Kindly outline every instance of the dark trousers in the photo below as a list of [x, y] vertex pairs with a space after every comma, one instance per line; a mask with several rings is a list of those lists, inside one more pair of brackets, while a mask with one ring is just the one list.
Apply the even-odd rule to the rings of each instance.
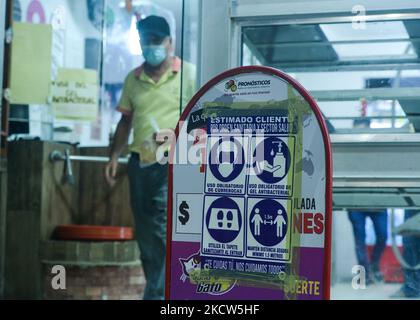
[[[412, 236], [403, 237], [403, 256], [405, 261], [411, 266], [415, 266], [420, 263], [420, 237]], [[414, 270], [404, 269], [404, 283], [403, 288], [404, 294], [408, 297], [420, 297], [420, 270]], [[404, 219], [407, 220], [417, 214], [420, 214], [420, 211], [416, 210], [406, 210]]]
[[138, 157], [132, 156], [129, 161], [128, 168], [128, 173], [130, 185], [130, 197], [131, 205], [135, 220], [136, 236], [140, 251], [140, 257], [147, 282], [144, 295], [145, 300], [164, 300], [165, 276], [166, 234], [167, 210], [167, 190], [168, 166], [157, 163], [144, 168], [140, 167]]
[[[369, 280], [369, 274], [370, 270], [379, 271], [379, 263], [386, 245], [387, 235], [387, 211], [373, 212], [351, 211], [348, 215], [353, 227], [355, 242], [357, 259], [359, 264], [365, 267], [367, 277]], [[366, 247], [366, 233], [365, 229], [367, 216], [372, 220], [376, 236], [376, 240], [370, 259], [368, 259]]]

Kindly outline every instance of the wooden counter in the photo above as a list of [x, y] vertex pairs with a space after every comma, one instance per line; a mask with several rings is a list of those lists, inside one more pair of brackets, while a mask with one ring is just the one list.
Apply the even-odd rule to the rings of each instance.
[[62, 180], [64, 168], [64, 161], [52, 163], [48, 157], [53, 150], [64, 152], [68, 148], [72, 154], [85, 155], [108, 155], [108, 148], [76, 148], [70, 145], [51, 142], [35, 141], [18, 141], [9, 143], [9, 150], [7, 172], [8, 176], [7, 187], [6, 239], [5, 252], [5, 298], [37, 299], [42, 297], [42, 270], [40, 254], [41, 244], [53, 238], [53, 231], [56, 226], [62, 224], [80, 224], [124, 226], [133, 227], [133, 220], [129, 202], [129, 194], [125, 166], [120, 166], [121, 181], [112, 189], [107, 185], [103, 175], [104, 169], [104, 164], [98, 163], [84, 163], [72, 161], [72, 167], [75, 180], [75, 185], [63, 184]]

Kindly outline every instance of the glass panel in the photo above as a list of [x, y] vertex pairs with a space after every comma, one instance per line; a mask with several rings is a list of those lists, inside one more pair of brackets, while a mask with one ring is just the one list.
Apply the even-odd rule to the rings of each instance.
[[254, 26], [243, 27], [242, 65], [261, 64], [278, 68], [288, 73], [298, 80], [315, 97], [329, 124], [330, 132], [340, 133], [363, 132], [397, 132], [404, 133], [420, 131], [420, 114], [417, 110], [420, 106], [420, 20], [402, 20], [398, 21], [386, 21], [366, 22], [364, 28], [355, 28], [352, 23], [336, 23]]
[[[4, 39], [5, 33], [6, 8], [6, 4], [7, 3], [3, 2], [0, 5], [0, 38]], [[2, 129], [3, 121], [5, 121], [3, 117], [3, 103], [0, 103], [0, 157], [1, 155], [2, 151], [5, 140], [6, 133], [2, 131], [5, 129], [3, 127]], [[2, 61], [3, 63], [4, 55], [4, 42], [3, 40], [0, 44], [0, 61]], [[0, 75], [0, 86], [3, 91], [3, 72], [4, 72], [3, 68], [1, 68]]]
[[[199, 3], [195, 1], [186, 1], [183, 14], [183, 0], [140, 1], [136, 0], [84, 0], [78, 1], [66, 0], [15, 0], [13, 19], [17, 22], [48, 25], [52, 27], [52, 35], [51, 82], [59, 79], [58, 72], [63, 69], [77, 69], [76, 80], [83, 78], [83, 71], [93, 71], [97, 79], [96, 88], [96, 99], [93, 107], [95, 114], [88, 119], [80, 119], [78, 112], [67, 105], [67, 116], [58, 118], [52, 100], [54, 95], [51, 90], [51, 97], [42, 104], [28, 103], [11, 105], [9, 141], [21, 137], [77, 143], [81, 146], [107, 146], [121, 116], [116, 110], [121, 96], [124, 81], [129, 72], [138, 67], [144, 62], [137, 29], [137, 22], [151, 14], [163, 16], [169, 22], [174, 50], [173, 54], [188, 63], [183, 64], [181, 71], [182, 84], [179, 95], [182, 100], [180, 104], [180, 112], [195, 91], [198, 38], [198, 17]], [[17, 70], [10, 71], [16, 74]]]
[[[101, 98], [99, 90], [101, 81], [103, 20], [104, 0], [73, 1], [65, 0], [14, 0], [13, 5], [13, 11], [14, 29], [20, 23], [33, 25], [20, 34], [25, 39], [30, 39], [35, 34], [36, 26], [41, 25], [46, 27], [37, 34], [37, 40], [51, 43], [51, 55], [46, 55], [42, 58], [43, 62], [51, 64], [50, 87], [49, 96], [41, 102], [26, 99], [19, 103], [12, 104], [10, 108], [9, 140], [21, 137], [71, 142], [86, 145], [107, 143], [108, 137], [104, 129], [100, 107]], [[23, 75], [22, 71], [32, 73], [35, 69], [23, 61], [11, 70], [12, 77]], [[57, 101], [63, 102], [65, 115], [58, 116]], [[31, 46], [37, 43], [24, 40], [23, 44], [27, 46], [30, 51], [35, 49]], [[12, 88], [12, 98], [21, 94]], [[61, 82], [61, 86], [55, 86], [52, 82]], [[38, 92], [33, 88], [32, 95], [37, 96]]]
[[182, 35], [182, 58], [183, 62], [182, 67], [182, 81], [181, 104], [182, 111], [198, 89], [198, 67], [197, 69], [198, 61], [198, 53], [200, 22], [199, 16], [200, 12], [200, 6], [199, 1], [193, 0], [183, 0], [183, 12]]
[[120, 118], [120, 113], [116, 110], [121, 96], [124, 80], [131, 70], [140, 65], [143, 61], [139, 38], [136, 26], [137, 20], [134, 10], [130, 12], [129, 8], [125, 7], [124, 2], [117, 0], [106, 0], [108, 15], [113, 17], [109, 22], [105, 31], [104, 36], [103, 65], [103, 79], [102, 92], [103, 96], [102, 109], [109, 125], [116, 125]]
[[[106, 0], [107, 6], [107, 16], [112, 17], [109, 24], [104, 32], [103, 82], [102, 91], [104, 97], [102, 107], [105, 120], [112, 134], [115, 130], [121, 115], [117, 110], [118, 104], [121, 97], [124, 81], [129, 72], [143, 64], [145, 60], [144, 59], [139, 36], [137, 29], [137, 22], [145, 18], [150, 15], [156, 15], [164, 17], [169, 24], [174, 51], [174, 55], [181, 57], [182, 39], [182, 0], [171, 1], [167, 0], [155, 1], [151, 2], [147, 1], [134, 1]], [[125, 3], [131, 3], [128, 7]]]
[[[242, 28], [242, 65], [262, 64], [280, 69], [292, 76], [304, 86], [317, 101], [326, 119], [330, 133], [416, 133], [420, 131], [420, 20], [402, 20], [366, 22], [361, 29], [351, 23], [321, 23], [289, 24], [265, 24], [261, 18], [256, 24], [250, 21]], [[331, 290], [331, 299], [388, 299], [397, 292], [402, 299], [401, 282], [406, 293], [409, 287], [419, 283], [411, 281], [408, 269], [401, 268], [401, 260], [394, 253], [404, 249], [404, 257], [418, 254], [418, 243], [407, 237], [393, 237], [395, 226], [403, 225], [406, 217], [414, 214], [420, 205], [419, 189], [409, 188], [335, 188], [333, 198], [334, 208], [347, 210], [333, 212], [332, 269], [333, 284]], [[368, 281], [373, 281], [376, 285], [367, 285], [363, 291], [354, 288], [355, 274], [352, 268], [367, 260], [366, 267]], [[381, 256], [380, 269], [385, 281], [381, 281], [380, 273], [376, 273], [371, 253], [380, 236], [383, 240], [384, 232], [386, 244]], [[364, 211], [351, 220], [347, 213], [353, 210]], [[389, 216], [376, 214], [387, 209]], [[411, 261], [412, 266], [420, 261]], [[393, 238], [396, 249], [392, 248]], [[379, 182], [373, 176], [372, 181]], [[366, 248], [370, 255], [365, 255]], [[385, 149], [391, 146], [383, 145]], [[378, 157], [378, 167], [381, 161]], [[359, 218], [359, 224], [354, 220]], [[411, 207], [414, 211], [406, 210]]]

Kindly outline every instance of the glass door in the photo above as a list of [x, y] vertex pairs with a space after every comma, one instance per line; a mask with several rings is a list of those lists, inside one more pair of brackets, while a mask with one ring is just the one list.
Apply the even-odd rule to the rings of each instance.
[[327, 120], [331, 133], [412, 133], [420, 131], [420, 113], [418, 112], [420, 104], [420, 17], [405, 19], [403, 15], [397, 19], [386, 14], [376, 20], [357, 24], [353, 21], [338, 22], [333, 18], [324, 18], [317, 23], [297, 20], [290, 23], [248, 25], [242, 27], [242, 65], [263, 64], [280, 69], [291, 75], [301, 83], [316, 99]]

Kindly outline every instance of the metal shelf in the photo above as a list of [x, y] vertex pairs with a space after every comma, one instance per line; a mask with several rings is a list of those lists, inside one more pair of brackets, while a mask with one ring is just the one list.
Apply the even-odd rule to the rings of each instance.
[[387, 208], [391, 207], [402, 208], [420, 208], [420, 134], [360, 134], [346, 135], [330, 134], [333, 152], [333, 182], [334, 194], [333, 199], [335, 208]]
[[417, 100], [420, 106], [420, 88], [376, 88], [374, 89], [344, 90], [332, 90], [312, 91], [310, 92], [313, 97], [319, 101], [347, 101], [360, 100], [360, 98], [364, 98], [370, 100]]

